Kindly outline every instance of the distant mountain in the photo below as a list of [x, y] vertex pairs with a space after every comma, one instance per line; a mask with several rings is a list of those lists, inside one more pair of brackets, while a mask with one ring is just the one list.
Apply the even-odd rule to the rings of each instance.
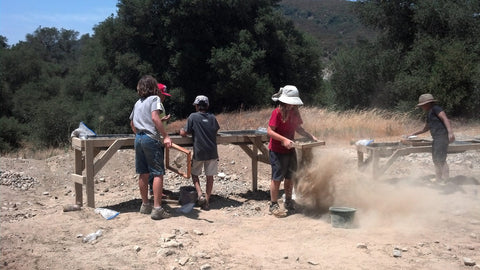
[[318, 40], [319, 44], [325, 49], [325, 57], [329, 57], [337, 51], [341, 46], [351, 46], [359, 40], [373, 40], [376, 35], [375, 31], [368, 29], [361, 24], [352, 10], [353, 3], [346, 0], [282, 0], [280, 4], [281, 9], [287, 18], [291, 19], [297, 28], [308, 33]]

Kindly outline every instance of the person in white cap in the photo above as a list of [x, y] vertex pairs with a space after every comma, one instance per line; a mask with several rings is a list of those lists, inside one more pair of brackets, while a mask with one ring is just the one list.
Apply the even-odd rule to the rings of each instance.
[[297, 169], [297, 158], [293, 140], [294, 140], [295, 132], [314, 141], [318, 141], [316, 137], [308, 132], [302, 127], [303, 121], [298, 109], [303, 103], [299, 96], [299, 91], [294, 85], [286, 85], [277, 93], [272, 96], [272, 101], [279, 102], [279, 106], [273, 110], [268, 124], [267, 133], [270, 138], [269, 145], [269, 154], [272, 171], [272, 177], [270, 187], [270, 195], [271, 199], [270, 203], [269, 212], [276, 217], [285, 217], [288, 213], [280, 209], [278, 202], [279, 191], [281, 182], [284, 181], [285, 200], [284, 205], [285, 209], [289, 212], [295, 211], [295, 203], [292, 198], [293, 184], [293, 175]]
[[[196, 112], [189, 115], [185, 127], [180, 130], [180, 135], [184, 137], [188, 134], [192, 134], [193, 142], [193, 157], [191, 169], [192, 179], [197, 192], [198, 198], [197, 203], [201, 208], [203, 210], [207, 211], [211, 208], [209, 203], [213, 188], [214, 176], [218, 170], [218, 153], [216, 139], [217, 133], [220, 127], [216, 118], [212, 113], [207, 112], [209, 105], [209, 98], [203, 95], [198, 95], [193, 104], [196, 108]], [[202, 167], [206, 176], [206, 194], [203, 194], [199, 180], [199, 176], [202, 172]]]
[[446, 160], [449, 143], [453, 142], [455, 138], [450, 122], [446, 114], [441, 107], [436, 104], [433, 95], [429, 94], [422, 94], [419, 98], [419, 102], [417, 106], [427, 113], [426, 123], [422, 130], [416, 131], [409, 135], [409, 137], [424, 133], [430, 130], [431, 135], [433, 140], [432, 145], [432, 157], [435, 168], [435, 172], [437, 181], [444, 181], [448, 179], [449, 175], [449, 169]]

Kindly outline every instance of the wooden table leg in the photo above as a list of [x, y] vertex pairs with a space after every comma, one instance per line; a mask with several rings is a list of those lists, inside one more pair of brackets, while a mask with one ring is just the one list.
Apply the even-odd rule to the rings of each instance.
[[357, 149], [357, 168], [359, 168], [359, 169], [363, 167], [364, 163], [364, 153], [362, 151], [358, 151]]
[[379, 174], [379, 161], [380, 155], [379, 157], [379, 152], [375, 150], [373, 150], [372, 153], [372, 170], [374, 179], [378, 178]]
[[251, 158], [252, 160], [252, 189], [253, 191], [257, 191], [258, 173], [258, 149], [254, 143], [252, 148], [253, 154]]
[[[81, 176], [84, 169], [84, 162], [81, 150], [75, 149], [75, 156], [74, 173]], [[78, 206], [83, 206], [83, 184], [78, 182], [74, 181], [75, 195], [75, 204], [80, 205]]]
[[94, 192], [94, 174], [95, 176], [94, 167], [94, 160], [95, 154], [94, 152], [93, 141], [86, 140], [85, 143], [85, 160], [86, 182], [86, 188], [87, 202], [87, 206], [94, 208], [95, 207]]

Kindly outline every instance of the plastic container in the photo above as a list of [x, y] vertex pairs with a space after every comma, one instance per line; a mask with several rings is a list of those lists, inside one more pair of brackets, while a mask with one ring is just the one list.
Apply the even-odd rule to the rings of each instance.
[[103, 231], [100, 229], [99, 231], [98, 229], [95, 233], [91, 233], [84, 237], [82, 241], [83, 241], [83, 243], [91, 242], [95, 240], [102, 235]]
[[110, 220], [114, 218], [119, 215], [119, 212], [110, 209], [104, 208], [97, 208], [93, 211], [98, 214], [101, 214], [105, 219]]
[[178, 209], [177, 211], [184, 214], [188, 214], [189, 213], [193, 210], [195, 203], [189, 203], [185, 204], [179, 208]]
[[197, 193], [195, 187], [191, 186], [181, 186], [180, 189], [179, 202], [181, 206], [191, 203], [196, 203], [197, 199]]
[[353, 223], [356, 210], [355, 208], [347, 207], [331, 207], [329, 208], [331, 219], [331, 223], [333, 227], [338, 228], [351, 228], [353, 227]]

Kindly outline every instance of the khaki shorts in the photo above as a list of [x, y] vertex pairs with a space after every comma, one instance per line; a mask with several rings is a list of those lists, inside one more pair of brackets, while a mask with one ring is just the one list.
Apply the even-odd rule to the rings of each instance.
[[217, 174], [218, 168], [218, 159], [210, 159], [212, 160], [208, 160], [202, 161], [192, 160], [191, 173], [193, 175], [194, 175], [198, 176], [202, 174], [202, 168], [204, 169], [206, 177], [207, 176], [212, 176]]

